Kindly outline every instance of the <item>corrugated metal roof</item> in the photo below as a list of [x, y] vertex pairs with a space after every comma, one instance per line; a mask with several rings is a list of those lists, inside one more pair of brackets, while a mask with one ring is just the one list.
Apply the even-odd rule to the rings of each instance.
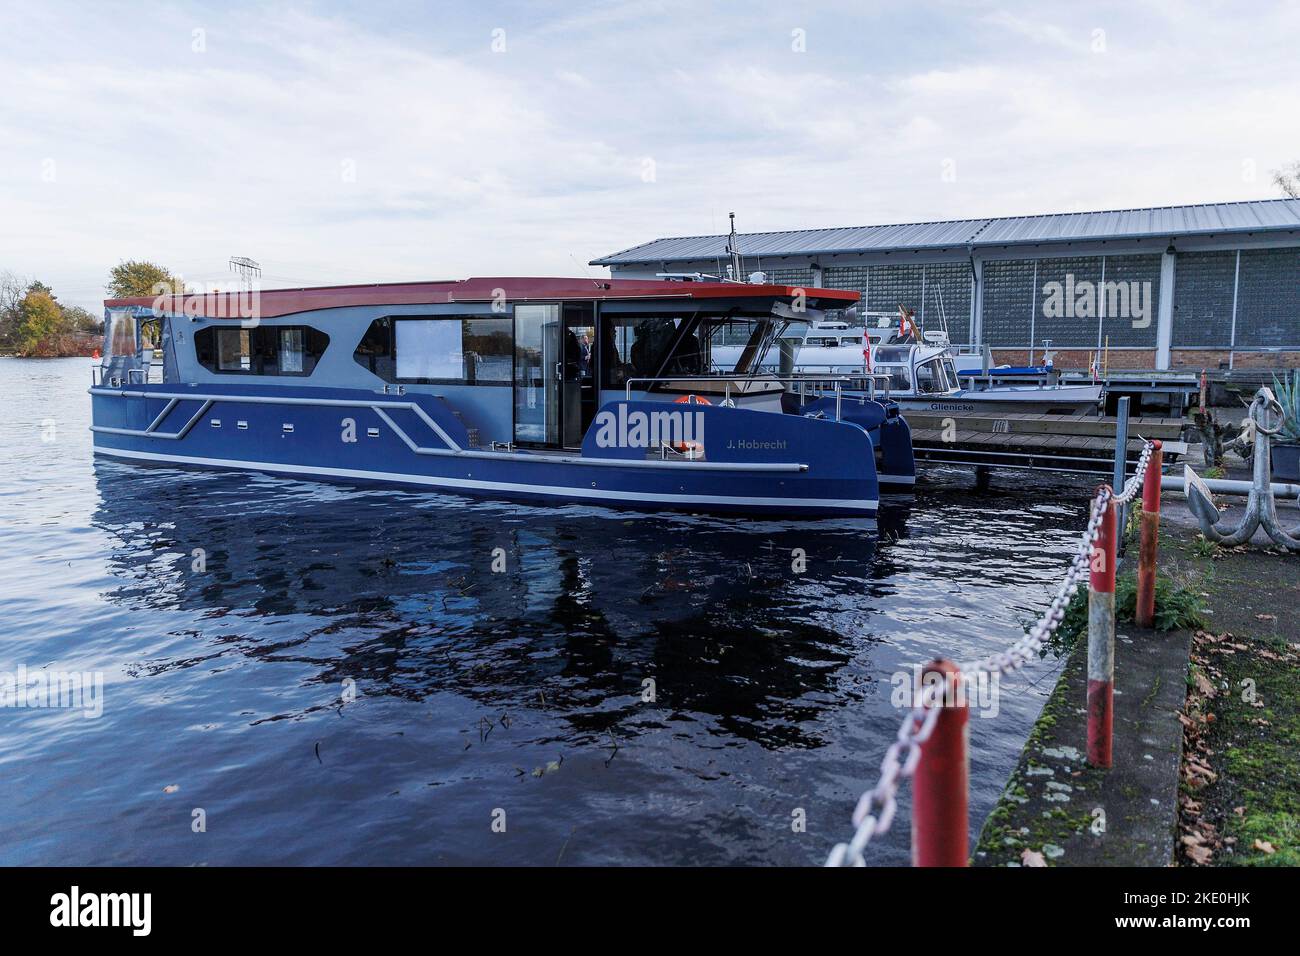
[[[745, 256], [813, 255], [858, 252], [1135, 238], [1300, 229], [1300, 199], [1252, 201], [920, 223], [739, 234], [739, 247]], [[725, 259], [726, 235], [662, 238], [593, 260], [592, 265], [605, 265], [717, 259]]]

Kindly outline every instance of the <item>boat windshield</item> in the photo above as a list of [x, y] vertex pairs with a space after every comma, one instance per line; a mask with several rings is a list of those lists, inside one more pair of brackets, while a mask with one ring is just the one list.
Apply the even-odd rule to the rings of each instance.
[[731, 312], [724, 315], [606, 315], [604, 323], [605, 351], [604, 387], [611, 388], [623, 387], [630, 379], [680, 376], [757, 374], [765, 364], [764, 355], [776, 355], [775, 343], [790, 327], [805, 324], [769, 313], [745, 313]]
[[135, 355], [136, 349], [136, 330], [137, 326], [135, 314], [128, 311], [108, 310], [102, 361], [102, 366], [108, 367], [114, 357]]
[[775, 316], [770, 313], [757, 314], [733, 314], [703, 321], [701, 334], [709, 360], [708, 367], [716, 374], [751, 375], [776, 362], [777, 343], [780, 338], [802, 337], [807, 327], [807, 323]]
[[920, 394], [931, 394], [945, 392], [949, 388], [941, 360], [935, 359], [919, 364], [916, 368], [916, 391]]

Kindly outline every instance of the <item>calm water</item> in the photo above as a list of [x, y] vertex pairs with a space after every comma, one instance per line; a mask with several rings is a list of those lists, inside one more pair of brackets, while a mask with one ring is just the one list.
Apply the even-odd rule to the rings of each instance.
[[[0, 671], [43, 668], [104, 673], [103, 716], [90, 720], [74, 709], [0, 709], [0, 864], [818, 863], [849, 832], [848, 815], [900, 722], [890, 702], [890, 674], [941, 653], [963, 660], [1012, 642], [1043, 605], [1083, 522], [1081, 486], [1032, 493], [998, 488], [976, 497], [961, 474], [891, 506], [879, 521], [763, 522], [564, 507], [532, 507], [224, 473], [149, 469], [92, 458], [88, 429], [90, 360], [0, 361]], [[1004, 683], [999, 717], [972, 720], [972, 822], [976, 829], [1004, 783], [1058, 666], [1050, 659]], [[907, 812], [872, 860], [906, 862]], [[792, 573], [794, 548], [807, 552], [807, 573]], [[794, 809], [807, 812], [807, 833], [792, 832]], [[506, 571], [492, 574], [493, 549], [504, 548]], [[206, 814], [206, 832], [192, 832], [195, 808]], [[194, 549], [206, 553], [206, 571], [192, 570]], [[495, 811], [505, 811], [506, 832], [492, 832]], [[653, 680], [654, 703], [641, 701], [645, 680]]]

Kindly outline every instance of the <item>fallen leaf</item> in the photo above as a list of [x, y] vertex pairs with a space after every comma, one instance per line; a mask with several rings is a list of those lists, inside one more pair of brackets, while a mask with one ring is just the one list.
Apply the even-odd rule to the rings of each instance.
[[167, 785], [167, 786], [163, 788], [163, 792], [168, 794], [178, 792], [180, 788], [177, 784]]
[[1187, 856], [1194, 862], [1200, 865], [1206, 865], [1210, 863], [1212, 858], [1212, 853], [1210, 849], [1203, 846], [1189, 846], [1186, 851]]
[[1037, 851], [1026, 849], [1022, 851], [1021, 858], [1022, 865], [1026, 867], [1046, 867], [1047, 865], [1043, 854]]
[[1270, 855], [1274, 853], [1275, 849], [1271, 843], [1272, 842], [1256, 839], [1253, 844], [1253, 848]]

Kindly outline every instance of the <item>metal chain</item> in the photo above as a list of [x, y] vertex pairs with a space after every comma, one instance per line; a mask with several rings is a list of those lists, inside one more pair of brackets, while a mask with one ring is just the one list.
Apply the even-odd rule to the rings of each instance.
[[[942, 682], [934, 682], [924, 688], [918, 703], [903, 720], [896, 739], [886, 751], [877, 785], [862, 795], [852, 817], [857, 830], [850, 842], [837, 844], [828, 856], [826, 867], [865, 866], [864, 850], [871, 840], [889, 830], [896, 810], [896, 795], [902, 781], [913, 776], [921, 755], [921, 746], [929, 737], [941, 712]], [[1142, 486], [1153, 449], [1153, 443], [1145, 441], [1134, 475], [1126, 482], [1122, 493], [1116, 494], [1107, 486], [1102, 486], [1092, 500], [1088, 520], [1076, 551], [1057, 591], [1047, 609], [1023, 637], [1006, 650], [961, 667], [962, 674], [983, 672], [1005, 674], [1018, 669], [1036, 658], [1047, 640], [1063, 621], [1069, 604], [1091, 567], [1092, 552], [1108, 507], [1130, 501]]]
[[1134, 475], [1128, 479], [1121, 492], [1115, 495], [1115, 502], [1122, 505], [1134, 499], [1142, 487], [1146, 472], [1153, 449], [1153, 442], [1145, 442], [1136, 467]]
[[852, 816], [857, 831], [849, 842], [837, 844], [832, 850], [826, 863], [828, 867], [865, 866], [864, 849], [873, 838], [888, 831], [896, 811], [896, 794], [903, 780], [913, 777], [921, 756], [921, 745], [930, 737], [941, 711], [940, 703], [946, 679], [925, 685], [921, 693], [920, 700], [903, 720], [895, 740], [887, 750], [882, 762], [880, 777], [875, 787], [863, 793]]

